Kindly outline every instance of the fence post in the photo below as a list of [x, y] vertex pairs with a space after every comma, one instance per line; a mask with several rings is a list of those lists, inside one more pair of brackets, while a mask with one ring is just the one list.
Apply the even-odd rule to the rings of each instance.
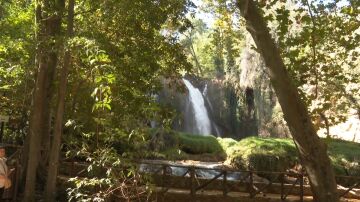
[[166, 184], [165, 186], [166, 182], [165, 184], [166, 176], [166, 165], [163, 165], [162, 168], [162, 173], [163, 171], [162, 175], [163, 173], [162, 178], [162, 189], [165, 190], [166, 188]]
[[301, 171], [300, 178], [300, 202], [303, 202], [304, 193], [303, 180], [303, 174]]
[[190, 193], [192, 198], [194, 197], [196, 193], [195, 186], [195, 171], [194, 167], [191, 167], [189, 168], [190, 172], [190, 178], [191, 188]]
[[223, 196], [226, 196], [228, 191], [227, 188], [227, 172], [226, 169], [223, 173]]
[[282, 200], [286, 199], [284, 197], [284, 178], [285, 176], [283, 172], [280, 177], [281, 183], [281, 200]]
[[250, 198], [253, 198], [254, 197], [253, 192], [253, 174], [252, 170], [249, 171], [250, 183], [250, 189], [249, 190]]

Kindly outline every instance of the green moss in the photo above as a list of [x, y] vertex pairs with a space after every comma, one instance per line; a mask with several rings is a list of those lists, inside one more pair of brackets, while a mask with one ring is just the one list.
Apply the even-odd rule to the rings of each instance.
[[[171, 131], [163, 133], [162, 142], [161, 144], [164, 145], [160, 151], [151, 152], [151, 157], [156, 158], [176, 160], [181, 159], [193, 159], [206, 161], [211, 156], [215, 156], [222, 158], [226, 157], [226, 161], [236, 167], [242, 169], [252, 169], [262, 171], [284, 171], [299, 163], [297, 151], [292, 139], [254, 137], [250, 137], [237, 141], [230, 138], [216, 138], [212, 136], [205, 136]], [[330, 139], [325, 140], [328, 146], [328, 151], [337, 175], [353, 175], [360, 176], [360, 144], [346, 141]]]
[[235, 140], [231, 138], [217, 138], [217, 140], [220, 144], [220, 145], [226, 153], [228, 156], [228, 153], [227, 153], [229, 149], [227, 148], [230, 148], [237, 144], [238, 142]]
[[179, 160], [188, 159], [189, 157], [189, 155], [178, 148], [169, 148], [171, 149], [164, 150], [157, 154], [158, 156], [155, 157], [158, 159], [162, 159], [175, 160]]
[[290, 139], [265, 138], [255, 137], [251, 137], [243, 139], [236, 144], [226, 149], [226, 153], [228, 154], [228, 162], [229, 162], [236, 167], [243, 169], [248, 169], [272, 171], [283, 171], [292, 166], [297, 162], [296, 151], [295, 147]]
[[177, 136], [178, 136], [179, 144], [179, 148], [183, 151], [187, 153], [194, 154], [211, 153], [215, 153], [224, 152], [224, 151], [220, 144], [214, 136], [204, 136], [191, 134], [183, 133], [178, 133]]
[[150, 144], [150, 147], [155, 147], [159, 149], [148, 152], [147, 158], [165, 159], [174, 160], [187, 159], [191, 159], [196, 158], [197, 160], [201, 160], [201, 154], [207, 159], [209, 158], [209, 155], [214, 155], [215, 159], [225, 159], [226, 155], [222, 147], [217, 139], [213, 136], [201, 136], [201, 135], [185, 133], [173, 131], [159, 131], [153, 131], [150, 135], [154, 136], [155, 135], [162, 138], [157, 138], [156, 141]]
[[335, 170], [336, 174], [341, 175], [355, 175], [360, 176], [360, 144], [358, 143], [351, 142], [340, 140], [336, 140], [332, 139], [328, 144], [328, 152], [333, 163]]
[[[270, 138], [250, 137], [242, 140], [234, 144], [228, 144], [228, 146], [224, 148], [227, 154], [227, 161], [236, 167], [243, 169], [250, 169], [265, 171], [284, 171], [289, 168], [293, 167], [297, 163], [299, 163], [296, 147], [291, 139]], [[326, 140], [328, 145], [328, 152], [333, 164], [336, 175], [353, 175], [360, 176], [360, 144], [352, 142], [330, 139], [332, 140]]]

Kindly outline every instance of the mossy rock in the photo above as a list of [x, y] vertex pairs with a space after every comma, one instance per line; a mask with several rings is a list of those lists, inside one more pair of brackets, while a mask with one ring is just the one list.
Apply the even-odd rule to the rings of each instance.
[[[208, 160], [211, 155], [222, 157], [213, 159], [219, 159], [226, 158], [226, 162], [236, 168], [243, 169], [251, 169], [259, 171], [285, 171], [300, 163], [298, 157], [298, 153], [292, 139], [286, 138], [276, 138], [254, 137], [250, 137], [237, 141], [230, 138], [216, 138], [212, 136], [204, 136], [193, 134], [184, 133], [172, 131], [168, 131], [163, 134], [163, 141], [161, 150], [153, 157], [159, 159], [166, 159], [177, 160], [192, 159], [196, 156], [196, 160], [206, 160], [200, 158], [203, 154]], [[351, 142], [333, 139], [322, 139], [328, 146], [328, 152], [334, 167], [336, 175], [345, 175], [360, 176], [360, 143]]]
[[187, 153], [192, 154], [214, 153], [219, 153], [224, 152], [223, 148], [214, 136], [204, 136], [191, 134], [183, 133], [178, 133], [179, 147], [181, 150]]
[[[292, 139], [271, 138], [255, 137], [250, 137], [242, 140], [235, 144], [231, 143], [231, 146], [226, 148], [226, 152], [228, 156], [227, 161], [229, 163], [233, 166], [240, 169], [251, 169], [259, 171], [285, 171], [300, 163], [296, 149]], [[333, 165], [336, 175], [343, 175], [360, 176], [360, 144], [341, 140], [331, 139], [330, 140], [324, 139], [323, 140], [328, 146], [328, 152]]]
[[[231, 164], [233, 167], [244, 170], [269, 171], [284, 171], [295, 166], [297, 162], [297, 158], [296, 149], [289, 139], [267, 138], [254, 137], [250, 137], [242, 140], [235, 144], [231, 147], [227, 149], [228, 158], [227, 162]], [[273, 179], [279, 177], [274, 175], [268, 175], [264, 174], [259, 176], [265, 177], [269, 179]]]
[[172, 131], [161, 131], [151, 130], [150, 136], [151, 135], [155, 141], [149, 143], [149, 146], [152, 151], [148, 153], [148, 158], [164, 159], [175, 160], [179, 160], [192, 159], [194, 156], [197, 160], [201, 159], [201, 155], [205, 155], [208, 160], [210, 158], [207, 156], [212, 154], [216, 157], [218, 157], [214, 159], [225, 159], [226, 155], [221, 145], [217, 139], [213, 136], [204, 136], [196, 134], [192, 134], [180, 132]]

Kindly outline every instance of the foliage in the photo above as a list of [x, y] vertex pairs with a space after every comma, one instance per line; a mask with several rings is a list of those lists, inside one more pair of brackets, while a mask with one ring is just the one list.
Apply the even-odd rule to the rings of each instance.
[[[352, 1], [336, 1], [316, 2], [295, 0], [293, 1], [260, 1], [259, 4], [267, 21], [268, 26], [280, 49], [285, 62], [296, 85], [301, 91], [303, 100], [307, 103], [308, 109], [311, 114], [316, 129], [326, 128], [344, 121], [348, 118], [349, 109], [354, 108], [360, 115], [360, 99], [359, 72], [360, 62], [358, 56], [360, 52], [359, 45], [360, 40], [358, 19], [359, 13], [359, 3]], [[206, 67], [207, 71], [203, 71], [202, 75], [206, 77], [225, 76], [225, 81], [231, 86], [235, 86], [237, 90], [237, 99], [239, 104], [244, 90], [238, 87], [250, 78], [240, 78], [241, 72], [248, 71], [242, 68], [239, 61], [243, 60], [244, 47], [243, 47], [245, 23], [239, 19], [238, 11], [234, 7], [234, 1], [216, 0], [208, 0], [203, 2], [199, 10], [211, 14], [214, 18], [214, 23], [211, 28], [207, 28], [205, 34], [201, 34], [204, 26], [197, 26], [194, 22], [194, 29], [198, 31], [194, 38], [193, 43], [200, 62], [203, 54], [212, 55], [212, 63], [200, 63], [202, 67]], [[212, 38], [209, 48], [197, 48], [196, 41], [207, 44], [205, 37]], [[251, 41], [245, 41], [248, 45], [245, 50], [253, 46]], [[240, 106], [238, 110], [242, 111]], [[238, 117], [243, 115], [237, 114]]]
[[32, 21], [34, 16], [33, 9], [33, 4], [28, 1], [2, 1], [0, 4], [0, 28], [1, 32], [0, 37], [0, 102], [1, 114], [11, 115], [8, 127], [8, 133], [5, 138], [9, 141], [20, 141], [26, 133], [27, 117], [31, 95], [31, 91], [33, 84], [32, 76], [35, 74], [31, 67], [34, 63], [34, 47], [35, 47]]
[[[67, 190], [68, 194], [68, 201], [106, 201], [111, 199], [124, 200], [139, 199], [137, 200], [143, 199], [148, 197], [147, 193], [150, 191], [147, 184], [148, 180], [145, 175], [141, 176], [138, 172], [138, 168], [128, 161], [119, 156], [114, 149], [110, 148], [92, 149], [84, 148], [76, 153], [76, 156], [84, 156], [89, 164], [87, 168], [87, 175], [84, 177], [74, 177], [69, 180], [70, 186]], [[139, 188], [144, 185], [145, 189]]]
[[[225, 0], [205, 1], [203, 9], [214, 13], [215, 19], [214, 27], [210, 27], [198, 19], [187, 20], [187, 15], [195, 6], [188, 0], [139, 1], [125, 0], [119, 1], [77, 0], [75, 10], [75, 36], [66, 40], [62, 29], [62, 37], [54, 39], [59, 43], [59, 56], [69, 49], [72, 53], [71, 58], [73, 68], [69, 71], [65, 118], [66, 122], [63, 151], [74, 152], [71, 157], [90, 163], [87, 179], [73, 178], [75, 188], [69, 190], [71, 200], [103, 200], [111, 193], [131, 187], [146, 184], [125, 159], [151, 157], [149, 142], [153, 139], [147, 132], [151, 121], [156, 121], [162, 130], [168, 131], [174, 116], [173, 111], [159, 104], [154, 96], [162, 87], [161, 80], [166, 79], [176, 85], [184, 72], [195, 73], [204, 77], [224, 79], [231, 86], [237, 86], [240, 71], [239, 62], [244, 36], [234, 5]], [[356, 108], [359, 98], [360, 51], [359, 4], [356, 0], [340, 6], [331, 1], [309, 4], [305, 2], [261, 1], [264, 12], [292, 76], [303, 93], [315, 121], [319, 119], [328, 119], [329, 125], [344, 121], [348, 108]], [[31, 109], [32, 95], [36, 74], [35, 70], [37, 43], [34, 1], [10, 0], [0, 2], [0, 113], [12, 115], [6, 129], [6, 142], [23, 143], [27, 134], [28, 116]], [[164, 148], [158, 153], [164, 157], [193, 154], [228, 155], [232, 162], [245, 168], [283, 170], [297, 162], [295, 149], [290, 140], [250, 138], [238, 142], [228, 139], [217, 139], [213, 137], [171, 132], [164, 132]], [[357, 145], [334, 140], [329, 142], [330, 154], [338, 173], [354, 173], [356, 155], [360, 156]], [[58, 71], [63, 63], [63, 55], [59, 57]], [[232, 91], [229, 99], [239, 99]], [[132, 197], [135, 190], [131, 190], [125, 197]], [[235, 107], [231, 115], [240, 116]], [[56, 71], [55, 87], [60, 76]], [[53, 108], [48, 111], [54, 116]], [[56, 96], [51, 107], [55, 106]], [[67, 27], [64, 20], [62, 28]]]
[[235, 21], [236, 15], [233, 5], [229, 4], [225, 1], [203, 1], [201, 6], [198, 7], [198, 11], [204, 13], [211, 13], [211, 15], [214, 19], [214, 23], [212, 26], [206, 23], [200, 18], [194, 17], [191, 22], [192, 26], [184, 35], [184, 37], [181, 42], [184, 46], [188, 53], [188, 59], [193, 65], [195, 69], [201, 68], [197, 75], [206, 78], [222, 78], [225, 76], [230, 77], [237, 72], [236, 63], [236, 58], [239, 54], [240, 50], [243, 45], [243, 31]]
[[[160, 89], [160, 79], [164, 77], [179, 78], [181, 70], [191, 68], [185, 60], [179, 45], [173, 41], [173, 36], [166, 37], [160, 33], [172, 18], [181, 19], [185, 8], [185, 1], [174, 4], [173, 1], [165, 1], [158, 5], [152, 1], [145, 3], [126, 1], [119, 3], [111, 2], [90, 4], [86, 1], [81, 3], [79, 7], [80, 11], [88, 6], [95, 10], [95, 14], [87, 13], [78, 17], [80, 22], [78, 36], [76, 48], [75, 68], [71, 78], [71, 85], [79, 88], [72, 98], [81, 97], [86, 104], [81, 106], [73, 103], [74, 118], [81, 117], [92, 131], [97, 124], [101, 128], [115, 125], [127, 133], [139, 127], [147, 127], [150, 120], [161, 122], [165, 119], [169, 118], [167, 112], [161, 112], [162, 110], [155, 101], [152, 95]], [[94, 120], [87, 118], [89, 113], [93, 114]], [[166, 6], [170, 4], [175, 6], [170, 8]], [[92, 104], [92, 113], [88, 110]]]
[[188, 1], [151, 1], [143, 2], [126, 0], [121, 2], [107, 1], [79, 1], [75, 12], [82, 14], [76, 16], [77, 35], [68, 43], [73, 53], [73, 68], [70, 74], [69, 83], [71, 91], [67, 105], [69, 119], [66, 130], [65, 146], [68, 151], [81, 151], [73, 156], [74, 158], [90, 162], [87, 179], [78, 178], [74, 179], [75, 187], [69, 190], [70, 198], [77, 200], [104, 200], [112, 195], [121, 195], [125, 200], [136, 197], [146, 197], [149, 189], [138, 189], [138, 186], [145, 185], [147, 181], [137, 173], [137, 169], [123, 159], [132, 159], [141, 158], [147, 155], [149, 137], [145, 133], [151, 121], [155, 121], [165, 128], [169, 126], [169, 121], [173, 115], [168, 109], [161, 108], [153, 95], [161, 89], [161, 79], [168, 78], [173, 81], [181, 77], [180, 71], [190, 70], [191, 66], [187, 63], [180, 46], [175, 40], [177, 34], [169, 34], [183, 28], [186, 21], [184, 17], [187, 10]]
[[[99, 167], [104, 166], [103, 161], [107, 163], [116, 162], [120, 157], [112, 148], [120, 145], [118, 153], [124, 157], [131, 158], [146, 153], [144, 130], [149, 127], [151, 121], [156, 121], [164, 128], [168, 127], [173, 114], [170, 110], [161, 108], [153, 96], [161, 89], [161, 79], [166, 78], [173, 82], [180, 78], [183, 71], [190, 71], [191, 65], [187, 62], [182, 48], [177, 41], [177, 36], [179, 31], [186, 29], [187, 25], [186, 13], [193, 6], [189, 0], [141, 1], [92, 1], [76, 1], [75, 12], [74, 37], [68, 39], [64, 37], [64, 29], [60, 30], [61, 36], [51, 39], [59, 45], [55, 51], [59, 53], [59, 65], [55, 68], [60, 69], [64, 59], [62, 55], [67, 50], [71, 50], [71, 57], [72, 67], [69, 73], [65, 115], [66, 125], [64, 129], [64, 151], [82, 151], [74, 157], [81, 160], [86, 160]], [[21, 130], [23, 136], [27, 136], [28, 113], [31, 109], [31, 96], [35, 74], [36, 44], [40, 43], [35, 35], [35, 10], [32, 1], [1, 1], [0, 6], [0, 70], [1, 111], [13, 115], [12, 120], [20, 119], [8, 128], [7, 132], [13, 140], [17, 130]], [[77, 196], [81, 196], [85, 200], [100, 199], [95, 195], [81, 195], [82, 187], [93, 186], [106, 186], [111, 187], [110, 183], [117, 184], [110, 179], [118, 176], [111, 174], [105, 176], [92, 176], [88, 179], [77, 179], [79, 187], [73, 193]], [[52, 85], [57, 86], [60, 75], [57, 71]], [[50, 117], [54, 116], [53, 109], [49, 109]], [[62, 21], [62, 28], [66, 27], [67, 21]], [[20, 137], [18, 142], [22, 144], [25, 138]], [[128, 174], [128, 172], [121, 173], [119, 167], [118, 174]], [[56, 96], [51, 107], [55, 106]], [[47, 141], [41, 145], [49, 145]], [[139, 176], [133, 174], [134, 179]], [[114, 163], [113, 167], [119, 166]]]
[[[62, 50], [71, 49], [73, 67], [68, 78], [70, 91], [68, 95], [66, 104], [67, 112], [65, 116], [71, 120], [81, 121], [88, 132], [115, 124], [129, 134], [134, 128], [147, 126], [149, 120], [156, 120], [160, 122], [164, 119], [168, 119], [169, 115], [156, 104], [153, 95], [161, 89], [160, 81], [163, 77], [173, 79], [181, 77], [180, 71], [190, 70], [191, 66], [187, 63], [181, 47], [176, 41], [176, 31], [187, 28], [185, 15], [191, 7], [191, 2], [186, 0], [180, 1], [169, 0], [160, 2], [154, 1], [143, 2], [125, 1], [116, 2], [110, 1], [76, 1], [75, 16], [75, 36], [65, 43]], [[0, 71], [1, 107], [6, 112], [13, 115], [12, 119], [21, 119], [14, 121], [14, 130], [19, 128], [23, 130], [26, 125], [27, 114], [30, 106], [34, 73], [33, 69], [35, 58], [35, 41], [33, 20], [34, 16], [33, 4], [21, 1], [6, 1], [1, 3], [1, 11], [0, 26], [2, 31], [0, 37]], [[172, 34], [165, 34], [167, 31]]]
[[359, 97], [359, 62], [358, 58], [359, 52], [360, 35], [359, 28], [356, 18], [359, 14], [359, 4], [351, 1], [337, 4], [337, 1], [330, 1], [321, 3], [306, 1], [297, 1], [287, 2], [275, 1], [261, 4], [271, 30], [278, 43], [287, 66], [296, 84], [303, 93], [303, 98], [307, 103], [316, 127], [327, 127], [346, 120], [349, 108], [353, 108], [358, 109]]

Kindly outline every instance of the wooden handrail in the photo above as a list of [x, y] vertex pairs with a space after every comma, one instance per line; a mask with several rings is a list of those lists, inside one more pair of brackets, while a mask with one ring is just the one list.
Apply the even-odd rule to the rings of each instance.
[[[281, 172], [282, 171], [269, 171], [249, 170], [244, 170], [232, 168], [225, 168], [227, 167], [221, 168], [210, 168], [201, 166], [187, 165], [181, 165], [170, 163], [164, 163], [166, 162], [158, 163], [146, 161], [139, 161], [135, 163], [142, 164], [155, 165], [162, 166], [164, 165], [174, 167], [183, 168], [187, 168], [191, 167], [195, 169], [209, 170], [223, 172], [221, 171], [247, 173], [253, 172], [251, 173], [256, 174], [280, 174], [278, 175], [284, 174], [288, 176], [300, 177], [301, 176], [305, 177], [307, 175], [304, 173], [297, 173], [285, 171]], [[337, 178], [344, 178], [359, 179], [360, 181], [360, 176], [351, 176], [339, 175], [334, 176]]]
[[[280, 199], [285, 200], [296, 184], [299, 184], [300, 191], [299, 192], [299, 201], [303, 202], [304, 198], [304, 177], [307, 176], [303, 173], [286, 172], [262, 171], [246, 170], [223, 168], [210, 168], [201, 166], [185, 165], [181, 165], [170, 163], [158, 163], [154, 162], [142, 161], [141, 164], [154, 165], [159, 166], [163, 165], [180, 168], [185, 168], [190, 169], [186, 172], [190, 172], [190, 178], [191, 182], [190, 189], [190, 194], [194, 197], [197, 191], [204, 188], [220, 177], [224, 175], [223, 182], [223, 195], [226, 196], [228, 192], [227, 187], [227, 173], [230, 172], [248, 173], [249, 174], [239, 179], [240, 183], [249, 178], [248, 187], [249, 195], [251, 199], [266, 189], [272, 186], [273, 182], [271, 181], [261, 188], [257, 190], [254, 190], [254, 183], [253, 174], [266, 174], [281, 175], [282, 177], [280, 182], [281, 184], [281, 190]], [[205, 183], [195, 188], [194, 177], [195, 179], [195, 169], [218, 171], [221, 173], [215, 176]], [[295, 181], [287, 192], [286, 194], [284, 191], [284, 176], [296, 177], [296, 181]], [[360, 185], [360, 182], [357, 182], [343, 193], [340, 194], [340, 198], [344, 196], [350, 191]], [[335, 176], [338, 178], [342, 178], [360, 180], [360, 177], [356, 176], [343, 176]], [[168, 189], [171, 187], [167, 187], [167, 191]]]
[[[184, 180], [190, 180], [189, 182], [190, 196], [195, 197], [198, 190], [211, 187], [213, 182], [223, 176], [221, 189], [223, 191], [223, 195], [226, 196], [230, 189], [236, 189], [234, 185], [240, 183], [240, 186], [244, 184], [248, 186], [247, 191], [249, 193], [249, 197], [253, 198], [260, 193], [265, 193], [266, 190], [271, 190], [281, 185], [280, 199], [285, 200], [290, 193], [298, 195], [300, 201], [304, 201], [304, 177], [306, 177], [305, 173], [284, 172], [272, 171], [263, 171], [245, 170], [228, 168], [224, 167], [220, 168], [211, 168], [202, 166], [186, 165], [181, 165], [169, 162], [136, 161], [134, 165], [152, 165], [156, 168], [150, 172], [154, 175], [159, 175], [161, 180], [159, 185], [163, 187], [163, 193], [167, 192], [170, 188], [174, 188], [176, 181], [171, 181], [173, 178], [167, 178], [167, 168], [184, 168], [186, 172], [180, 176], [176, 177], [185, 177]], [[201, 179], [203, 184], [196, 185], [196, 170], [210, 170], [220, 172], [210, 179]], [[279, 179], [279, 178], [274, 179], [264, 184], [255, 180], [254, 177], [255, 174], [280, 175], [280, 181], [273, 181]], [[356, 183], [343, 192], [338, 195], [345, 196], [349, 192], [360, 185], [360, 177], [356, 176], [336, 176], [338, 180], [342, 178], [356, 180]], [[228, 182], [228, 178], [229, 172], [241, 173], [241, 177], [232, 183]], [[285, 176], [293, 177], [297, 179], [290, 184], [285, 182]], [[295, 187], [296, 187], [300, 190], [293, 192]], [[165, 184], [165, 179], [170, 181]], [[81, 163], [82, 167], [87, 163]], [[168, 176], [172, 175], [171, 172]], [[189, 174], [189, 177], [185, 176]]]

